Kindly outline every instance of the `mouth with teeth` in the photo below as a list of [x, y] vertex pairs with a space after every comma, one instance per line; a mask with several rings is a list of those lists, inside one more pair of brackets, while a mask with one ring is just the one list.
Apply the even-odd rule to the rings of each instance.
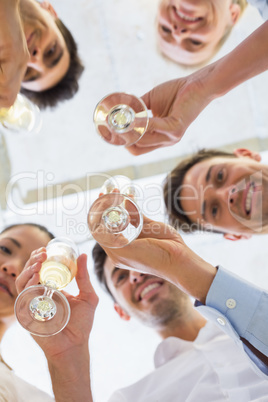
[[252, 199], [254, 191], [255, 185], [255, 183], [254, 182], [250, 182], [247, 189], [246, 190], [246, 194], [244, 200], [244, 207], [246, 215], [248, 216], [251, 214], [252, 206]]
[[176, 7], [173, 7], [173, 10], [176, 18], [186, 23], [191, 24], [201, 21], [204, 18], [200, 17], [196, 17], [190, 16], [184, 12], [183, 12], [180, 10], [176, 9]]
[[163, 285], [163, 282], [159, 282], [159, 281], [157, 282], [149, 283], [141, 288], [138, 294], [138, 301], [142, 301], [143, 300], [148, 299], [158, 292], [159, 288]]

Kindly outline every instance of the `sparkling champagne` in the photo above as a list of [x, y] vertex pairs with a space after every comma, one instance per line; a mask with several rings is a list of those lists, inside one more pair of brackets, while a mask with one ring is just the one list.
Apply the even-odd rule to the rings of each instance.
[[46, 247], [47, 258], [42, 265], [39, 275], [41, 284], [31, 286], [23, 290], [16, 299], [15, 306], [15, 311], [16, 317], [20, 324], [31, 333], [38, 336], [49, 336], [54, 335], [61, 331], [68, 323], [70, 316], [70, 306], [65, 296], [59, 290], [63, 289], [73, 278], [76, 274], [77, 270], [77, 265], [78, 251], [75, 245], [70, 239], [59, 237], [51, 240]]
[[0, 121], [4, 120], [7, 116], [9, 112], [9, 108], [1, 108], [0, 111]]
[[40, 111], [38, 107], [21, 94], [18, 94], [16, 99], [13, 105], [9, 108], [4, 108], [0, 109], [0, 123], [8, 129], [15, 131], [25, 130], [29, 132], [34, 130], [39, 131], [40, 130], [42, 121]]
[[76, 264], [72, 261], [65, 261], [61, 259], [63, 261], [57, 261], [53, 260], [50, 261], [46, 260], [42, 265], [40, 272], [40, 280], [42, 284], [49, 286], [58, 290], [62, 289], [68, 285], [76, 274], [77, 268]]

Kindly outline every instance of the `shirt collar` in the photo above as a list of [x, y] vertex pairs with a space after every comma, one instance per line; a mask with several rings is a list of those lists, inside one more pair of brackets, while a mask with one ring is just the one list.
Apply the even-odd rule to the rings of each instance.
[[155, 369], [165, 364], [169, 361], [175, 358], [179, 355], [187, 352], [193, 349], [197, 345], [201, 345], [208, 342], [212, 341], [215, 337], [224, 335], [222, 331], [212, 322], [207, 322], [205, 326], [201, 328], [196, 339], [193, 341], [189, 341], [183, 340], [177, 337], [170, 337], [165, 339], [159, 344], [154, 355], [154, 359]]

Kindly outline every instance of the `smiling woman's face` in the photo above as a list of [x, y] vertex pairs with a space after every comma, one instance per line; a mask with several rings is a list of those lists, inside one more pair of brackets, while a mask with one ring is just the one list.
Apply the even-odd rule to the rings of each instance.
[[35, 2], [33, 3], [28, 1], [25, 7], [22, 8], [22, 15], [24, 26], [24, 31], [30, 56], [30, 59], [27, 64], [27, 69], [22, 83], [22, 87], [28, 90], [35, 91], [43, 91], [56, 85], [64, 77], [68, 70], [70, 63], [70, 56], [63, 36], [56, 23], [57, 16], [55, 11], [49, 3], [45, 2], [39, 4]]
[[229, 28], [233, 26], [237, 20], [240, 14], [240, 5], [233, 4], [231, 0], [162, 0], [159, 6], [157, 18], [157, 33], [159, 46], [162, 53], [174, 61], [184, 65], [195, 65], [203, 63], [210, 59], [217, 50], [221, 40], [226, 34]]
[[46, 246], [50, 239], [46, 233], [35, 227], [25, 225], [21, 225], [10, 229], [1, 234], [0, 235], [0, 318], [10, 316], [14, 314], [14, 305], [17, 295], [15, 284], [16, 279], [23, 269], [30, 256], [31, 252], [41, 247]]

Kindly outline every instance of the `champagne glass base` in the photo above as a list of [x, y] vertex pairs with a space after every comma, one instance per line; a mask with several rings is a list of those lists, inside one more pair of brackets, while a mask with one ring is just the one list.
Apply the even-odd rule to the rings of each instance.
[[122, 93], [113, 93], [108, 95], [101, 100], [96, 107], [94, 113], [94, 121], [97, 131], [102, 138], [107, 142], [114, 145], [122, 145], [128, 147], [139, 141], [146, 131], [147, 127], [148, 127], [149, 117], [148, 111], [143, 100], [133, 95]]
[[39, 321], [47, 321], [53, 318], [54, 318], [55, 315], [57, 311], [56, 305], [52, 299], [46, 296], [42, 295], [42, 296], [35, 297], [35, 298], [31, 300], [29, 307], [30, 308], [31, 316], [35, 319]]
[[94, 202], [89, 211], [88, 216], [88, 224], [90, 232], [96, 241], [102, 246], [110, 248], [120, 248], [125, 246], [138, 237], [141, 231], [143, 224], [143, 218], [140, 209], [133, 200], [129, 197], [119, 193], [110, 193], [100, 197]]
[[[15, 314], [17, 319], [21, 326], [34, 335], [43, 337], [55, 335], [63, 329], [67, 324], [70, 318], [70, 306], [65, 296], [60, 292], [56, 290], [53, 292], [52, 301], [52, 309], [50, 309], [49, 297], [44, 294], [46, 288], [42, 285], [36, 285], [25, 289], [17, 298], [15, 304]], [[40, 314], [40, 309], [43, 312]], [[40, 304], [36, 301], [39, 300]]]

